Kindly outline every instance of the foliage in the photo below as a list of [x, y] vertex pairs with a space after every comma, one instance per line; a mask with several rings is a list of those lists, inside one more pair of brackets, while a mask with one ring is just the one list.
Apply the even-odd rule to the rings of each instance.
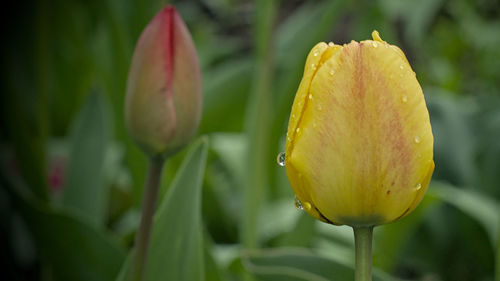
[[[353, 237], [349, 229], [316, 222], [293, 207], [293, 196], [283, 169], [275, 164], [276, 155], [283, 150], [287, 119], [308, 51], [318, 41], [342, 43], [368, 38], [373, 29], [377, 29], [387, 41], [402, 47], [415, 71], [426, 95], [435, 139], [436, 171], [424, 201], [413, 214], [398, 222], [375, 229], [374, 262], [378, 280], [493, 280], [500, 271], [499, 215], [500, 193], [500, 83], [498, 76], [500, 49], [500, 4], [493, 0], [476, 1], [466, 0], [293, 1], [204, 0], [200, 1], [173, 1], [192, 32], [202, 65], [204, 94], [203, 115], [199, 135], [206, 135], [209, 140], [198, 141], [166, 162], [150, 260], [152, 267], [147, 280], [165, 280], [164, 270], [198, 274], [205, 280], [242, 280], [249, 272], [259, 280], [350, 280], [353, 259]], [[163, 1], [85, 1], [41, 0], [16, 2], [6, 18], [2, 55], [0, 207], [3, 275], [7, 280], [111, 280], [117, 277], [131, 247], [138, 219], [147, 163], [146, 158], [128, 139], [123, 120], [123, 107], [126, 79], [134, 45], [145, 25], [163, 5]], [[188, 266], [184, 260], [191, 256]]]

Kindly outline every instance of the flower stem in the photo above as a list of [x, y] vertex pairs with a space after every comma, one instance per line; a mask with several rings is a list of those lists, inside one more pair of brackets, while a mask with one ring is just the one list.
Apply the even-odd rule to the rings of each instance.
[[372, 263], [372, 243], [373, 225], [368, 227], [353, 227], [354, 232], [355, 244], [355, 281], [371, 281], [372, 279], [371, 269]]
[[135, 241], [135, 249], [130, 280], [139, 281], [143, 279], [144, 267], [146, 263], [147, 256], [149, 245], [150, 236], [152, 228], [153, 218], [155, 212], [158, 190], [160, 185], [162, 170], [164, 162], [164, 158], [150, 158], [147, 180], [145, 184], [140, 225], [137, 231]]

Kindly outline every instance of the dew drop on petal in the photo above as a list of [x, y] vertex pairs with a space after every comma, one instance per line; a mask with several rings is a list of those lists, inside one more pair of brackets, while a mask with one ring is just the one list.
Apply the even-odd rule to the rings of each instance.
[[408, 100], [407, 96], [405, 95], [403, 95], [401, 99], [403, 103], [406, 103]]
[[310, 211], [312, 206], [311, 205], [309, 202], [304, 202], [302, 203], [303, 209], [305, 209], [306, 211]]
[[328, 44], [330, 47], [334, 47], [335, 44], [333, 42], [329, 42]]
[[417, 183], [414, 188], [416, 192], [417, 191], [420, 190], [422, 186], [420, 183]]
[[375, 42], [372, 42], [372, 46], [375, 48], [379, 47], [377, 46], [379, 45]]
[[296, 132], [299, 133], [300, 132], [300, 128], [298, 128], [300, 127], [296, 128]]
[[284, 167], [285, 165], [285, 152], [280, 152], [277, 157], [277, 162], [279, 166]]
[[421, 142], [421, 138], [419, 136], [415, 136], [414, 139], [415, 143], [417, 143], [417, 144]]
[[320, 112], [322, 109], [322, 105], [318, 103], [317, 108]]
[[404, 69], [404, 65], [402, 64], [398, 67], [402, 70]]
[[308, 96], [309, 100], [312, 100], [313, 98], [313, 97], [310, 93]]
[[318, 56], [319, 52], [317, 51], [316, 50], [313, 54], [314, 57]]
[[297, 209], [299, 210], [303, 210], [304, 208], [301, 201], [299, 200], [297, 196], [295, 196], [294, 200], [294, 204]]
[[334, 68], [333, 70], [332, 68], [329, 72], [330, 75], [333, 76], [335, 72]]
[[311, 68], [314, 70], [316, 70], [316, 65], [315, 64], [311, 64]]

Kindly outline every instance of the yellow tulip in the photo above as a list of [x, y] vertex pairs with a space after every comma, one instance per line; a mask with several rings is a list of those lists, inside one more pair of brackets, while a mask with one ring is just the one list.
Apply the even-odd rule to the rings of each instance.
[[397, 46], [391, 45], [381, 39], [375, 30], [372, 34], [373, 39], [341, 45], [319, 43], [310, 52], [307, 58], [303, 77], [295, 97], [288, 126], [285, 163], [287, 174], [293, 190], [303, 209], [315, 218], [328, 223], [349, 225], [355, 227], [379, 225], [397, 220], [413, 211], [424, 196], [434, 169], [433, 154], [433, 138], [429, 116], [422, 90], [404, 54]]

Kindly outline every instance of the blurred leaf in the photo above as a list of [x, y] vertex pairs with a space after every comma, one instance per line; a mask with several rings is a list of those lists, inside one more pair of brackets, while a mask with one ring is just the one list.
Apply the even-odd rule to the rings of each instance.
[[211, 135], [211, 147], [215, 152], [221, 160], [234, 176], [239, 184], [243, 184], [245, 173], [245, 161], [241, 161], [245, 158], [245, 152], [248, 145], [248, 141], [243, 134], [229, 133], [219, 133]]
[[104, 164], [106, 149], [109, 142], [109, 134], [110, 128], [108, 112], [102, 96], [99, 93], [95, 92], [90, 95], [86, 104], [79, 114], [74, 122], [72, 131], [69, 164], [66, 177], [66, 184], [64, 188], [62, 202], [63, 206], [67, 209], [73, 210], [93, 224], [99, 226], [103, 224], [106, 212], [108, 193], [107, 187], [104, 183]]
[[500, 232], [499, 235], [497, 238], [497, 247], [495, 255], [496, 255], [495, 270], [495, 275], [496, 279], [494, 280], [500, 280], [500, 241]]
[[454, 185], [471, 185], [476, 175], [476, 171], [473, 160], [476, 141], [473, 137], [469, 127], [470, 115], [469, 117], [470, 105], [469, 103], [463, 105], [452, 99], [449, 94], [438, 89], [428, 89], [427, 93], [431, 93], [426, 96], [435, 140], [435, 155], [436, 169], [434, 175], [435, 179], [449, 180]]
[[293, 205], [293, 200], [283, 200], [276, 202], [272, 202], [263, 207], [260, 213], [258, 220], [259, 230], [258, 237], [265, 241], [274, 237], [281, 234], [290, 232], [296, 224], [298, 220], [301, 213]]
[[314, 237], [316, 230], [316, 220], [308, 214], [304, 212], [302, 212], [299, 217], [291, 231], [284, 233], [284, 235], [278, 242], [278, 246], [301, 247], [309, 247], [314, 239]]
[[107, 281], [112, 279], [116, 276], [125, 257], [125, 252], [109, 237], [86, 222], [61, 210], [53, 209], [46, 205], [35, 201], [25, 196], [21, 196], [13, 193], [22, 214], [39, 248], [42, 258], [46, 259], [53, 270], [53, 277], [57, 280]]
[[203, 101], [203, 115], [200, 127], [200, 133], [204, 133], [218, 131], [240, 131], [243, 127], [243, 121], [245, 106], [251, 84], [250, 76], [251, 76], [252, 67], [251, 60], [246, 59], [234, 60], [220, 65], [204, 72], [203, 75], [203, 90], [204, 94]]
[[204, 265], [205, 271], [205, 275], [203, 279], [205, 281], [222, 281], [221, 273], [213, 255], [213, 247], [212, 243], [208, 243], [209, 237], [205, 237], [204, 250], [204, 259], [205, 263]]
[[[293, 280], [314, 281], [335, 281], [354, 280], [354, 274], [353, 268], [318, 255], [307, 249], [301, 248], [277, 248], [266, 250], [257, 250], [247, 251], [242, 254], [242, 260], [244, 267], [262, 280], [270, 280], [275, 281], [284, 280], [289, 281]], [[394, 279], [381, 273], [374, 271], [374, 281], [389, 280], [394, 280]]]
[[405, 21], [406, 36], [408, 40], [412, 40], [419, 44], [422, 40], [437, 14], [442, 7], [445, 1], [441, 0], [414, 0], [410, 1], [388, 0], [381, 0], [379, 4], [388, 17], [395, 21], [402, 19]]
[[[146, 266], [144, 280], [173, 280], [180, 281], [185, 280], [190, 281], [203, 280], [204, 276], [203, 246], [201, 222], [201, 193], [202, 183], [206, 162], [208, 146], [207, 138], [203, 137], [191, 145], [189, 152], [160, 205], [155, 215]], [[118, 278], [123, 278], [128, 275], [129, 265], [125, 263]]]
[[204, 275], [202, 230], [201, 225], [201, 191], [208, 149], [208, 139], [203, 137], [192, 145], [190, 150], [172, 183], [155, 216], [155, 223], [153, 227], [148, 257], [148, 263], [145, 274], [145, 280], [185, 280], [189, 281], [202, 280]]
[[204, 275], [202, 234], [201, 223], [201, 190], [207, 155], [208, 143], [207, 138], [200, 138], [191, 148], [155, 215], [155, 222], [153, 227], [145, 275], [145, 280], [185, 280], [189, 281], [202, 280]]
[[118, 281], [127, 281], [130, 274], [130, 269], [133, 256], [133, 250], [131, 250], [125, 259], [121, 267], [120, 271], [117, 276], [115, 280]]
[[436, 197], [428, 193], [418, 207], [409, 216], [390, 224], [375, 228], [374, 237], [374, 244], [373, 261], [374, 265], [384, 270], [392, 271], [398, 263], [400, 255], [404, 245], [409, 242], [409, 239], [414, 232], [417, 231], [426, 216], [430, 214], [434, 208], [439, 202]]
[[486, 197], [479, 193], [466, 189], [456, 188], [444, 183], [433, 182], [431, 189], [431, 193], [447, 203], [457, 208], [471, 217], [481, 224], [488, 234], [492, 246], [497, 245], [497, 241], [499, 230], [500, 207], [499, 203], [490, 197]]
[[[48, 200], [48, 192], [46, 174], [46, 153], [45, 149], [47, 140], [47, 134], [46, 121], [36, 120], [39, 118], [45, 118], [44, 113], [47, 109], [42, 107], [47, 103], [36, 95], [33, 78], [26, 69], [27, 67], [17, 58], [24, 55], [22, 51], [26, 44], [21, 44], [21, 46], [8, 46], [13, 42], [6, 42], [6, 52], [5, 61], [2, 65], [2, 71], [5, 75], [5, 81], [2, 85], [2, 95], [0, 95], [0, 136], [3, 141], [8, 140], [10, 145], [15, 153], [14, 158], [10, 164], [14, 169], [16, 173], [20, 172], [27, 184], [28, 188], [41, 199]], [[21, 29], [19, 34], [23, 34], [24, 30]], [[28, 63], [32, 67], [32, 61]]]
[[334, 262], [325, 258], [316, 255], [309, 250], [305, 249], [281, 248], [283, 249], [257, 250], [243, 253], [242, 260], [246, 269], [254, 274], [262, 280], [270, 280], [274, 281], [283, 280], [298, 280], [317, 281], [340, 280], [353, 280], [354, 276], [352, 268]]

